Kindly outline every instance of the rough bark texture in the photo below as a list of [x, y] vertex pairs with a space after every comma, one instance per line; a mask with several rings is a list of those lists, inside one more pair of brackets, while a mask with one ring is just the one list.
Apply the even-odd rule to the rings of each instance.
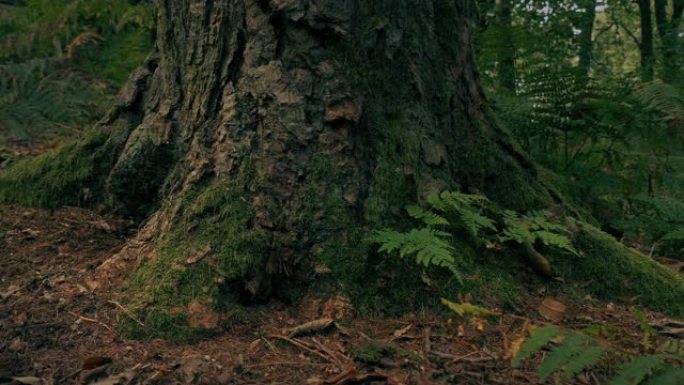
[[515, 68], [516, 48], [513, 39], [513, 31], [512, 26], [513, 20], [512, 16], [513, 6], [511, 0], [503, 0], [497, 4], [497, 20], [498, 26], [502, 32], [501, 38], [502, 38], [501, 46], [498, 51], [499, 83], [502, 88], [515, 93], [516, 87], [516, 72]]
[[655, 61], [653, 35], [653, 28], [651, 4], [651, 0], [638, 0], [638, 4], [640, 13], [640, 23], [641, 37], [640, 46], [641, 72], [641, 77], [643, 81], [652, 81], [654, 77], [654, 67]]
[[[158, 51], [130, 80], [110, 121], [122, 119], [124, 128], [117, 139], [123, 146], [106, 184], [111, 203], [129, 215], [145, 218], [154, 212], [141, 233], [154, 238], [157, 245], [207, 246], [220, 256], [218, 265], [227, 281], [242, 277], [251, 295], [269, 291], [274, 277], [289, 277], [310, 269], [311, 262], [331, 253], [340, 258], [361, 240], [349, 232], [379, 226], [396, 221], [404, 205], [436, 190], [457, 189], [483, 193], [505, 206], [522, 210], [546, 206], [552, 199], [536, 178], [534, 168], [489, 117], [472, 54], [467, 2], [402, 0], [373, 1], [333, 0], [187, 0], [159, 2]], [[156, 246], [161, 255], [173, 253], [172, 247]], [[158, 207], [149, 206], [150, 201], [161, 201]]]

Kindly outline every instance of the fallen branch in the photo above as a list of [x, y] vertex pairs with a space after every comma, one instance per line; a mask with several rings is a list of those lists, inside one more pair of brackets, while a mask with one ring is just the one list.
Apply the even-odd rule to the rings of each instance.
[[289, 337], [296, 337], [302, 335], [315, 333], [324, 331], [330, 327], [334, 324], [334, 320], [330, 318], [324, 318], [305, 323], [289, 329], [283, 330], [283, 334], [287, 335]]

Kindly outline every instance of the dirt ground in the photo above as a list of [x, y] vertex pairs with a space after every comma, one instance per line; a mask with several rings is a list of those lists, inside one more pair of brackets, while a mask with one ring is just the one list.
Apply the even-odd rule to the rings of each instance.
[[[502, 315], [487, 319], [441, 319], [429, 314], [411, 314], [395, 319], [359, 317], [344, 297], [321, 298], [311, 295], [305, 297], [297, 307], [274, 303], [253, 308], [255, 322], [234, 328], [213, 338], [189, 344], [158, 340], [134, 341], [123, 338], [117, 331], [118, 319], [129, 316], [111, 291], [99, 289], [94, 277], [98, 266], [123, 247], [135, 229], [125, 220], [74, 208], [51, 212], [0, 205], [0, 383], [31, 384], [412, 384], [538, 384], [534, 361], [515, 369], [510, 366], [510, 358], [532, 325], [547, 323], [537, 310], [543, 298], [531, 297], [526, 314]], [[572, 328], [607, 325], [619, 329], [619, 346], [627, 351], [647, 351], [669, 337], [654, 336], [654, 342], [645, 347], [643, 326], [632, 314], [632, 309], [590, 300], [580, 304], [561, 299], [571, 310], [561, 323]], [[321, 319], [326, 328], [304, 335], [287, 335], [295, 326]], [[580, 374], [573, 382], [579, 384], [601, 384], [606, 379], [598, 369]], [[654, 322], [664, 317], [646, 312], [647, 319]]]

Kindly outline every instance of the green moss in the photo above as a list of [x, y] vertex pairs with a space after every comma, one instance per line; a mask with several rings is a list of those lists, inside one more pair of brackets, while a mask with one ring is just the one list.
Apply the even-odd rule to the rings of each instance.
[[395, 345], [378, 341], [370, 341], [359, 345], [353, 346], [349, 349], [352, 356], [355, 360], [371, 366], [381, 365], [383, 360], [387, 358], [393, 358], [397, 353], [397, 348]]
[[0, 203], [13, 204], [51, 209], [67, 205], [78, 206], [92, 206], [101, 199], [105, 178], [115, 159], [114, 153], [116, 149], [112, 142], [108, 131], [98, 128], [88, 132], [84, 138], [67, 144], [56, 150], [34, 157], [24, 159], [14, 164], [9, 168], [0, 172]]
[[173, 314], [182, 314], [192, 301], [198, 301], [208, 305], [216, 311], [225, 311], [240, 305], [250, 293], [245, 288], [245, 282], [261, 277], [267, 261], [269, 243], [264, 234], [252, 226], [254, 214], [249, 198], [249, 178], [244, 175], [230, 183], [213, 181], [206, 185], [198, 186], [180, 198], [180, 214], [172, 232], [162, 239], [157, 240], [156, 255], [149, 258], [135, 271], [126, 289], [130, 301], [129, 306], [140, 313], [146, 328], [134, 328], [127, 331], [130, 337], [138, 336], [173, 335], [175, 339], [195, 336], [197, 331], [184, 332], [189, 328], [184, 318]]
[[588, 225], [584, 225], [576, 235], [575, 245], [585, 257], [578, 258], [557, 259], [557, 266], [568, 282], [587, 282], [585, 290], [602, 299], [618, 301], [636, 297], [638, 303], [648, 308], [679, 316], [684, 315], [684, 277], [663, 266], [646, 256], [617, 242], [614, 238]]

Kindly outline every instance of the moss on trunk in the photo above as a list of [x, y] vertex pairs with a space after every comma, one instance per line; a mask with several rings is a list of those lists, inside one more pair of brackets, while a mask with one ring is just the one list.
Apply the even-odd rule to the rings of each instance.
[[[107, 122], [122, 127], [108, 139], [104, 130], [95, 137], [11, 169], [0, 176], [0, 200], [43, 206], [79, 203], [78, 192], [91, 182], [111, 206], [130, 216], [147, 219], [137, 241], [150, 247], [125, 249], [118, 257], [135, 262], [135, 271], [127, 289], [132, 306], [155, 323], [176, 330], [184, 321], [177, 311], [195, 299], [220, 309], [231, 302], [252, 301], [274, 295], [286, 296], [290, 288], [315, 280], [314, 265], [326, 264], [349, 291], [374, 301], [381, 293], [414, 298], [414, 290], [423, 280], [412, 267], [376, 256], [364, 241], [369, 231], [386, 226], [406, 226], [403, 206], [423, 199], [428, 193], [448, 189], [484, 194], [503, 207], [524, 212], [560, 203], [557, 193], [550, 192], [534, 166], [492, 118], [479, 82], [471, 45], [468, 2], [457, 1], [387, 0], [369, 2], [348, 0], [181, 0], [159, 2], [157, 51], [129, 80]], [[500, 291], [513, 292], [509, 279], [499, 281]], [[684, 291], [676, 282], [670, 287], [677, 299]], [[615, 256], [640, 259], [620, 248]], [[644, 274], [666, 286], [663, 275]], [[485, 282], [488, 273], [480, 274], [468, 282]], [[22, 198], [23, 189], [30, 189], [35, 196]]]

